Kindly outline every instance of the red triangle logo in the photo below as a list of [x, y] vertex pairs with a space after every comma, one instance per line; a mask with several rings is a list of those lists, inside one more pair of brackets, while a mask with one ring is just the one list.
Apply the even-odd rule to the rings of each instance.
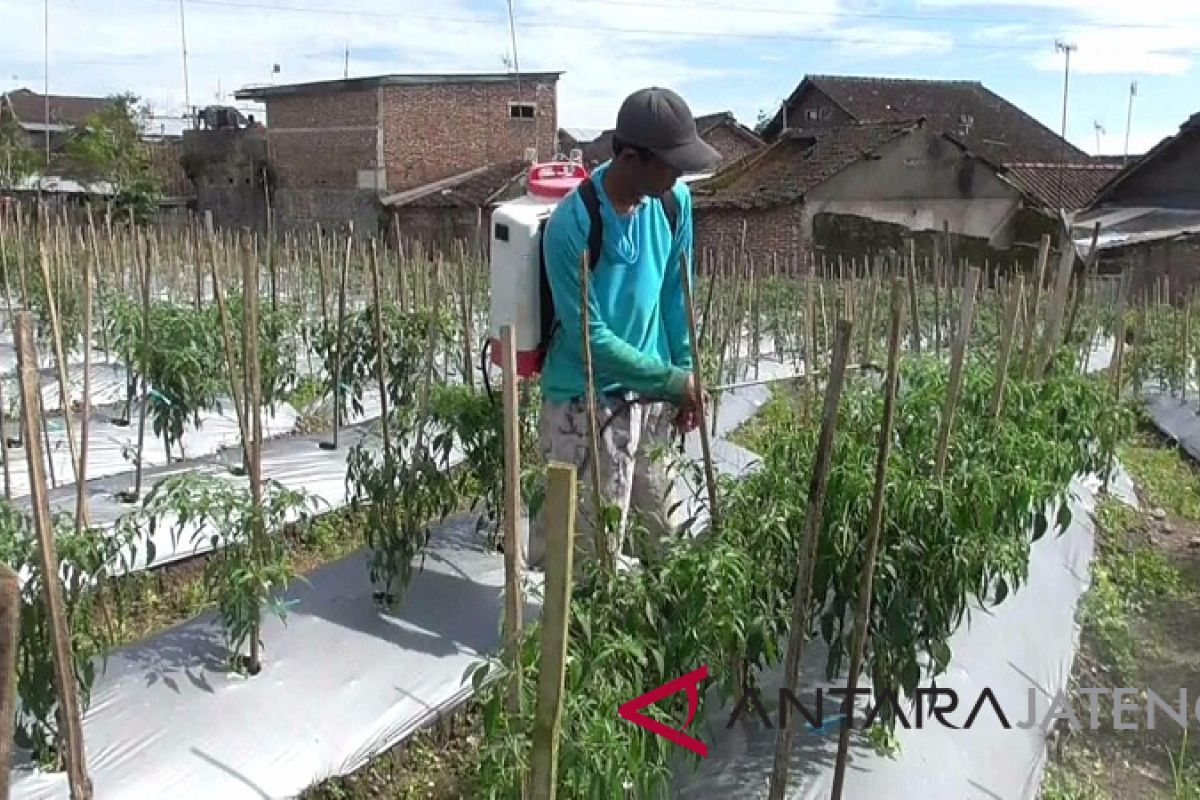
[[[682, 732], [691, 724], [698, 707], [699, 697], [699, 684], [708, 677], [707, 665], [701, 665], [698, 669], [674, 679], [621, 705], [618, 709], [618, 714], [623, 718], [703, 757], [707, 757], [708, 751], [707, 744]], [[676, 730], [639, 712], [645, 707], [682, 690], [687, 692], [689, 709], [687, 718], [682, 727]]]

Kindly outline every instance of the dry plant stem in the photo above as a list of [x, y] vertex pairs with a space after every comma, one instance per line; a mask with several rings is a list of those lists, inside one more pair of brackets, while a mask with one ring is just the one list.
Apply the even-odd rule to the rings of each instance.
[[615, 566], [615, 556], [610, 552], [606, 527], [600, 478], [599, 439], [596, 402], [589, 327], [589, 286], [590, 272], [586, 250], [580, 257], [580, 297], [582, 343], [585, 378], [585, 398], [588, 416], [588, 434], [593, 505], [595, 532], [595, 551], [601, 567], [611, 573]]
[[39, 242], [40, 261], [46, 296], [46, 301], [52, 328], [52, 335], [60, 394], [60, 403], [62, 410], [65, 435], [68, 443], [75, 482], [79, 481], [79, 465], [77, 449], [73, 434], [70, 410], [71, 401], [66, 371], [66, 361], [63, 349], [61, 326], [57, 310], [57, 303], [54, 297], [56, 289], [51, 278], [45, 241]]
[[[810, 484], [801, 553], [797, 568], [791, 624], [784, 667], [785, 686], [794, 692], [799, 683], [799, 668], [809, 622], [808, 610], [812, 589], [813, 573], [833, 447], [833, 441], [852, 333], [852, 323], [843, 320], [838, 322], [818, 443]], [[769, 792], [769, 800], [782, 800], [786, 795], [793, 728], [789, 725], [780, 729], [777, 736]]]
[[1041, 240], [1037, 264], [1035, 269], [1036, 277], [1034, 287], [1032, 304], [1028, 308], [1028, 324], [1025, 330], [1021, 358], [1021, 375], [1027, 377], [1029, 374], [1030, 362], [1034, 337], [1037, 326], [1040, 309], [1040, 302], [1048, 261], [1051, 240], [1049, 234], [1044, 234]]
[[574, 465], [550, 462], [547, 473], [546, 508], [547, 544], [544, 602], [540, 639], [540, 656], [536, 706], [532, 735], [531, 800], [554, 800], [556, 795], [558, 750], [561, 733], [562, 702], [565, 682], [573, 569], [574, 514], [577, 502], [576, 493], [577, 480]]
[[352, 249], [353, 223], [351, 223], [347, 236], [344, 258], [340, 275], [334, 373], [331, 377], [333, 396], [333, 431], [332, 448], [336, 449], [338, 445], [338, 436], [341, 423], [341, 400], [342, 360], [345, 316], [346, 308], [346, 286]]
[[717, 264], [714, 266], [711, 259], [707, 260], [708, 268], [708, 284], [705, 302], [705, 308], [701, 322], [700, 335], [710, 334], [710, 329], [714, 327], [711, 323], [713, 310], [714, 292], [717, 283], [720, 265], [720, 251], [718, 251]]
[[327, 275], [327, 252], [322, 233], [318, 227], [316, 238], [318, 273], [320, 300], [320, 306], [323, 326], [327, 329], [329, 324]]
[[0, 564], [0, 800], [8, 800], [12, 758], [13, 730], [16, 700], [16, 674], [20, 605], [20, 583], [17, 574], [5, 564]]
[[710, 526], [714, 535], [720, 532], [720, 518], [715, 471], [711, 451], [711, 442], [705, 424], [705, 389], [692, 295], [690, 267], [686, 254], [681, 256], [680, 266], [685, 306], [687, 313], [694, 378], [699, 406], [696, 410], [699, 421], [698, 429], [700, 434], [705, 474], [706, 488], [709, 506]]
[[954, 341], [951, 359], [948, 391], [942, 416], [937, 446], [934, 473], [935, 481], [941, 481], [944, 475], [954, 416], [959, 399], [964, 361], [972, 323], [979, 272], [979, 268], [971, 268], [968, 275], [962, 303], [958, 334]]
[[[881, 532], [888, 463], [891, 449], [899, 366], [899, 356], [903, 309], [903, 298], [901, 283], [897, 279], [892, 285], [891, 324], [888, 345], [888, 361], [883, 416], [879, 437], [879, 451], [874, 478], [872, 501], [867, 533], [866, 550], [862, 567], [854, 621], [845, 710], [849, 720], [863, 662], [875, 572]], [[851, 725], [842, 725], [840, 731], [831, 800], [840, 800], [843, 791]]]
[[474, 390], [474, 375], [471, 342], [473, 335], [473, 326], [471, 322], [467, 284], [465, 249], [460, 248], [457, 273], [461, 315], [462, 319], [462, 366], [464, 380], [469, 390]]
[[998, 418], [1001, 412], [1008, 375], [1008, 370], [1018, 326], [1017, 321], [1018, 312], [1023, 296], [1023, 276], [1018, 275], [1009, 289], [1010, 295], [1004, 318], [1004, 325], [996, 370], [996, 383], [988, 415], [994, 419]]
[[[521, 566], [523, 561], [522, 548], [517, 524], [521, 508], [521, 475], [518, 383], [515, 328], [511, 325], [501, 327], [501, 339], [503, 368], [504, 504], [503, 518], [504, 530], [505, 600], [505, 664], [510, 674], [506, 706], [510, 714], [517, 715], [521, 713], [522, 683], [520, 652], [520, 635], [522, 628]], [[573, 537], [567, 540], [567, 548], [573, 547]], [[547, 566], [546, 580], [551, 577]]]
[[60, 582], [56, 577], [60, 575], [43, 464], [43, 455], [37, 433], [37, 418], [41, 416], [40, 387], [30, 312], [22, 312], [16, 317], [14, 332], [22, 397], [22, 419], [28, 464], [33, 522], [38, 541], [37, 551], [49, 623], [54, 669], [54, 684], [60, 707], [59, 719], [65, 744], [64, 753], [72, 800], [90, 800], [92, 793], [91, 783], [87, 775], [78, 696], [71, 652], [71, 636], [67, 621]]

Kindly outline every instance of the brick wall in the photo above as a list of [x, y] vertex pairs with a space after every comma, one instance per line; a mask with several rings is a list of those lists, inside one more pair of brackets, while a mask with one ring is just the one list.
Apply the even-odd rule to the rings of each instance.
[[1160, 278], [1167, 279], [1172, 300], [1178, 302], [1185, 291], [1200, 287], [1200, 234], [1194, 234], [1181, 240], [1131, 245], [1102, 252], [1100, 264], [1101, 272], [1127, 271], [1130, 276], [1129, 292], [1132, 298], [1153, 291]]
[[722, 156], [723, 163], [732, 162], [757, 149], [756, 145], [735, 133], [725, 126], [718, 126], [703, 137], [706, 142], [718, 150]]
[[775, 253], [781, 259], [787, 254], [794, 254], [798, 245], [806, 250], [809, 243], [801, 239], [802, 223], [802, 206], [797, 204], [765, 209], [696, 208], [694, 223], [694, 247], [697, 262], [703, 269], [706, 250], [712, 249], [713, 258], [719, 249], [728, 256], [740, 242], [743, 220], [746, 222], [747, 248], [757, 263], [768, 264]]
[[377, 90], [373, 87], [327, 92], [306, 93], [288, 96], [272, 97], [267, 100], [267, 117], [270, 129], [304, 128], [327, 128], [335, 126], [355, 126], [374, 127], [377, 123]]
[[368, 191], [346, 190], [279, 188], [274, 197], [274, 221], [280, 231], [310, 232], [319, 227], [326, 231], [344, 231], [349, 220], [354, 222], [355, 236], [369, 237], [387, 235], [387, 219], [375, 193]]
[[[405, 207], [397, 210], [398, 228], [406, 248], [418, 243], [424, 251], [450, 255], [456, 252], [460, 240], [470, 249], [475, 248], [477, 237], [477, 210], [473, 208], [439, 208]], [[490, 210], [484, 210], [482, 224], [482, 247], [488, 249], [488, 232], [490, 228]]]
[[383, 147], [389, 191], [401, 191], [457, 174], [477, 166], [522, 158], [527, 147], [537, 147], [539, 159], [549, 158], [555, 153], [557, 132], [556, 83], [523, 81], [521, 87], [521, 101], [537, 103], [534, 119], [512, 119], [508, 103], [518, 100], [515, 83], [475, 83], [404, 86], [385, 86], [380, 89], [384, 136]]
[[378, 169], [377, 89], [371, 88], [325, 93], [314, 93], [268, 99], [267, 104], [269, 126], [267, 130], [271, 161], [275, 168], [280, 188], [354, 190], [359, 188], [359, 171]]
[[243, 129], [239, 130], [206, 130], [186, 131], [183, 138], [181, 164], [194, 188], [197, 210], [203, 218], [204, 211], [211, 211], [215, 227], [264, 229], [266, 217], [264, 179], [270, 184], [272, 172], [267, 159], [268, 148], [265, 136], [257, 131]]

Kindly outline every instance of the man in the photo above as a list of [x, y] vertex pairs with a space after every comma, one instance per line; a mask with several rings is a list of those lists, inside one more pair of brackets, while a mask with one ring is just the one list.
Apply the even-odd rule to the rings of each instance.
[[[673, 480], [655, 454], [669, 441], [672, 422], [685, 433], [697, 425], [698, 394], [694, 378], [680, 257], [686, 253], [691, 279], [692, 209], [689, 188], [678, 180], [682, 174], [710, 169], [720, 158], [719, 153], [700, 139], [691, 110], [677, 93], [651, 87], [631, 94], [620, 107], [613, 139], [613, 158], [592, 173], [602, 224], [602, 245], [588, 285], [588, 326], [600, 436], [598, 457], [602, 503], [620, 507], [620, 525], [609, 545], [612, 557], [622, 552], [630, 508], [639, 511], [654, 544], [675, 529]], [[596, 514], [593, 499], [580, 300], [581, 258], [588, 250], [589, 214], [578, 189], [561, 202], [548, 221], [543, 240], [547, 276], [559, 324], [549, 344], [542, 375], [541, 445], [544, 458], [575, 464], [579, 480], [575, 563], [594, 556]], [[539, 518], [530, 529], [529, 563], [540, 567], [545, 551], [545, 533]], [[676, 218], [673, 232], [662, 198], [668, 192], [674, 193]]]

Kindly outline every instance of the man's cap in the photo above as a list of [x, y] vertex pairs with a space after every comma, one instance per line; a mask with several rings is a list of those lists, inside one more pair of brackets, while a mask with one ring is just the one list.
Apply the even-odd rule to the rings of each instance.
[[670, 165], [684, 173], [698, 172], [713, 167], [721, 158], [720, 153], [700, 138], [693, 115], [682, 97], [670, 89], [651, 87], [634, 92], [623, 103], [619, 111], [614, 136], [626, 144], [650, 151]]

